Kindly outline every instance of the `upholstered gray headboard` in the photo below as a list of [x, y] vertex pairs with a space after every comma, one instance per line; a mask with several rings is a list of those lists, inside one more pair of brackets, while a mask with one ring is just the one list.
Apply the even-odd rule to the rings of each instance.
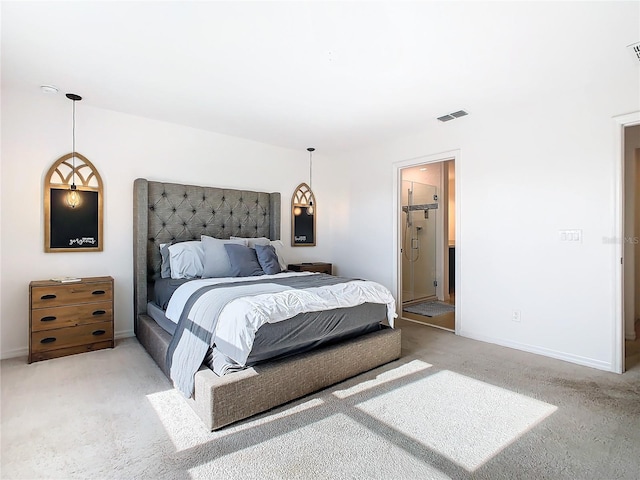
[[148, 300], [148, 284], [160, 276], [161, 259], [159, 245], [165, 243], [189, 240], [199, 240], [202, 234], [227, 240], [230, 236], [251, 237], [267, 237], [274, 241], [280, 239], [281, 208], [280, 193], [269, 193], [148, 181], [140, 178], [134, 181], [134, 200], [133, 204], [134, 226], [134, 301], [135, 325], [139, 314], [145, 313]]

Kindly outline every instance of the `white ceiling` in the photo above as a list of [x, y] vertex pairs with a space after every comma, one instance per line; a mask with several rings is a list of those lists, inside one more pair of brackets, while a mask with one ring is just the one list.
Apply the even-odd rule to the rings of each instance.
[[301, 150], [310, 145], [327, 152], [348, 149], [420, 130], [443, 114], [466, 108], [472, 115], [449, 123], [462, 122], [493, 104], [520, 102], [550, 93], [606, 81], [613, 74], [639, 74], [624, 46], [639, 40], [639, 2], [506, 2], [179, 2], [2, 2], [2, 89], [35, 89], [47, 83], [82, 96], [84, 104], [195, 127]]

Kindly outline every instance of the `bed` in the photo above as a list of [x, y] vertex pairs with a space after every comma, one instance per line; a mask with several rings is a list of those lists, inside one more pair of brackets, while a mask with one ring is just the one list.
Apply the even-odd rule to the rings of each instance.
[[[134, 225], [134, 326], [136, 337], [168, 378], [171, 374], [167, 351], [170, 358], [175, 338], [155, 319], [156, 282], [161, 283], [163, 264], [160, 246], [209, 238], [224, 239], [235, 237], [246, 239], [266, 238], [275, 241], [280, 240], [281, 206], [280, 194], [149, 181], [141, 178], [135, 180], [133, 213]], [[366, 303], [357, 307], [360, 317], [369, 317], [364, 327], [362, 323], [348, 334], [302, 348], [299, 352], [274, 353], [270, 350], [267, 356], [257, 354], [248, 367], [218, 376], [204, 362], [192, 377], [193, 384], [190, 397], [185, 399], [211, 431], [316, 391], [396, 359], [400, 357], [400, 331], [384, 325], [385, 315], [381, 305]], [[286, 322], [297, 322], [305, 313], [285, 321], [262, 326], [256, 331], [255, 344], [269, 343], [262, 338], [277, 336]], [[273, 281], [284, 283], [297, 280], [281, 279], [289, 274], [276, 274]], [[327, 277], [324, 281], [333, 284], [339, 281]], [[321, 277], [313, 277], [317, 283]]]

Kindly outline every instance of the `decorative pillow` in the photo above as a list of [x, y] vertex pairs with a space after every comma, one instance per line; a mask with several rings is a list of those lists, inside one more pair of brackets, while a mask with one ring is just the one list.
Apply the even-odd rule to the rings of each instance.
[[161, 256], [161, 278], [171, 278], [170, 258], [169, 251], [169, 246], [171, 246], [171, 243], [164, 243], [159, 245]]
[[171, 278], [176, 279], [187, 278], [187, 279], [199, 277], [203, 276], [204, 252], [200, 241], [187, 241], [168, 246], [171, 274]]
[[280, 273], [282, 270], [279, 263], [277, 254], [274, 246], [270, 245], [256, 245], [255, 249], [258, 261], [264, 273], [270, 275]]
[[231, 236], [230, 239], [239, 240], [243, 240], [248, 247], [253, 248], [257, 245], [270, 245], [270, 240], [265, 237], [239, 237]]
[[234, 244], [246, 246], [246, 242], [240, 238], [240, 240], [234, 239], [224, 240], [204, 235], [201, 236], [204, 253], [204, 259], [203, 278], [220, 277], [227, 277], [231, 276], [231, 266], [228, 255], [224, 247], [225, 244]]
[[280, 240], [273, 240], [275, 241], [270, 241], [270, 245], [274, 247], [277, 255], [281, 271], [283, 271], [287, 270], [287, 263], [284, 258], [283, 253], [284, 245], [282, 241]]
[[224, 245], [224, 247], [227, 252], [231, 266], [231, 275], [235, 277], [242, 277], [262, 275], [264, 274], [257, 257], [256, 250], [247, 246], [229, 243]]

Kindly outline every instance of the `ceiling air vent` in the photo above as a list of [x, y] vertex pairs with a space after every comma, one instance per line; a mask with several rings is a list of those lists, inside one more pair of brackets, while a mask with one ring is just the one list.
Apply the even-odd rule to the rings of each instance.
[[468, 115], [468, 112], [467, 112], [463, 110], [458, 110], [460, 111], [453, 112], [449, 114], [439, 117], [437, 119], [442, 122], [446, 122], [461, 117]]
[[634, 59], [634, 60], [636, 64], [640, 64], [640, 41], [635, 43], [627, 46], [627, 48], [630, 53]]
[[437, 118], [439, 121], [444, 122], [450, 121], [455, 119], [456, 118], [449, 114]]

